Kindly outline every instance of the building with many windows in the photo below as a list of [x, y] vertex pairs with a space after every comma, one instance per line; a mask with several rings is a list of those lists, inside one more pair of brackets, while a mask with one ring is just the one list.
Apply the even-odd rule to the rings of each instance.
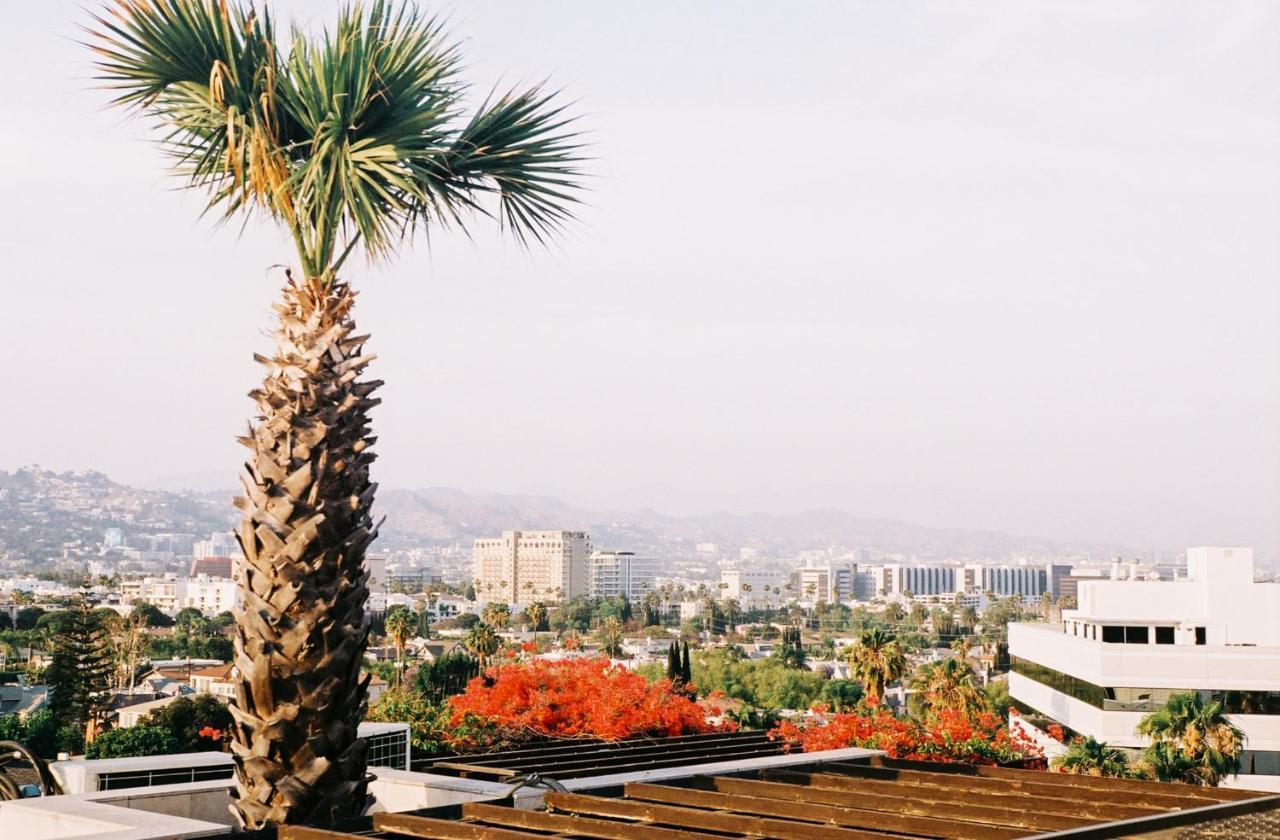
[[1008, 636], [1013, 669], [1008, 681], [1011, 696], [1071, 730], [1117, 746], [1139, 748], [1146, 743], [1134, 730], [1144, 715], [1161, 707], [1171, 694], [1192, 691], [1221, 702], [1248, 738], [1244, 762], [1245, 772], [1280, 776], [1280, 603], [1280, 584], [1254, 582], [1252, 550], [1248, 548], [1189, 548], [1186, 576], [1175, 580], [1153, 580], [1140, 576], [1077, 581], [1079, 608], [1064, 611], [1062, 624], [1010, 624]]
[[482, 600], [524, 604], [540, 601], [557, 601], [587, 594], [589, 587], [591, 546], [588, 534], [580, 531], [507, 531], [499, 538], [476, 539], [473, 548], [473, 573], [477, 597]]
[[590, 555], [590, 573], [589, 594], [593, 597], [624, 597], [632, 603], [637, 603], [654, 588], [654, 581], [657, 571], [657, 561], [628, 551], [596, 551]]
[[796, 570], [792, 577], [793, 591], [799, 600], [809, 603], [823, 601], [830, 604], [841, 603], [855, 599], [857, 568], [851, 564], [827, 562], [810, 562]]
[[722, 569], [720, 574], [719, 597], [724, 600], [736, 600], [745, 609], [761, 609], [779, 606], [796, 597], [793, 593], [794, 587], [786, 571], [765, 566], [745, 567], [736, 566]]

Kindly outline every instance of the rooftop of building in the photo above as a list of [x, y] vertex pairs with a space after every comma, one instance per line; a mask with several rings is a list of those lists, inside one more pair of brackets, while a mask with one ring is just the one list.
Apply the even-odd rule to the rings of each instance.
[[969, 838], [973, 840], [1010, 840], [1025, 837], [1137, 837], [1189, 826], [1205, 829], [1237, 822], [1263, 830], [1260, 834], [1226, 836], [1268, 836], [1270, 826], [1280, 826], [1280, 797], [1245, 792], [986, 767], [902, 761], [875, 757], [861, 760], [666, 779], [640, 780], [583, 789], [545, 791], [541, 808], [521, 808], [511, 799], [465, 803], [407, 813], [376, 814], [325, 828], [286, 827], [277, 832], [280, 840], [341, 840], [358, 836], [378, 838], [493, 838], [497, 840], [531, 840], [548, 837], [649, 838], [656, 840], [700, 840], [757, 837], [851, 840], [882, 838]]

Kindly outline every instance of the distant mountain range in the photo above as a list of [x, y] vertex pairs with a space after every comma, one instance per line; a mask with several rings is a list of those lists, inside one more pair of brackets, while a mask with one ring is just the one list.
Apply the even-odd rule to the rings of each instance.
[[1011, 555], [1058, 555], [1079, 551], [1121, 551], [1120, 547], [1065, 542], [1009, 534], [998, 531], [927, 527], [889, 519], [863, 517], [837, 509], [818, 509], [783, 515], [762, 513], [671, 516], [647, 509], [632, 511], [591, 511], [573, 507], [557, 499], [534, 495], [470, 494], [450, 487], [418, 490], [380, 489], [376, 505], [378, 514], [387, 516], [381, 536], [389, 548], [408, 544], [465, 542], [506, 530], [551, 528], [589, 531], [597, 547], [642, 550], [691, 550], [699, 543], [716, 543], [726, 547], [755, 546], [771, 551], [787, 552], [836, 546], [929, 557], [1001, 558]]
[[[507, 530], [563, 529], [588, 531], [597, 547], [659, 552], [662, 556], [694, 551], [697, 543], [716, 543], [725, 548], [755, 546], [770, 554], [831, 547], [856, 548], [928, 558], [1000, 558], [1012, 555], [1060, 555], [1079, 551], [1102, 552], [1123, 551], [1123, 547], [1071, 543], [985, 530], [927, 527], [889, 519], [863, 517], [838, 509], [818, 509], [784, 515], [763, 513], [674, 516], [647, 509], [627, 511], [594, 511], [577, 508], [555, 498], [532, 495], [474, 494], [450, 488], [411, 490], [381, 488], [375, 506], [375, 515], [386, 518], [378, 544], [385, 550], [426, 545], [462, 544]], [[202, 534], [234, 523], [230, 490], [180, 491], [130, 488], [93, 471], [57, 473], [26, 467], [13, 473], [0, 472], [0, 547], [53, 550], [63, 542], [99, 540], [104, 527], [121, 527], [127, 533], [166, 530]]]

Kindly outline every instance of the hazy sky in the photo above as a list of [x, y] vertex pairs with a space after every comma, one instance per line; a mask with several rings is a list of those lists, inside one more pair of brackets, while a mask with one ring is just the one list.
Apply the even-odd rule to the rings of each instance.
[[[567, 88], [595, 141], [591, 202], [572, 234], [549, 251], [525, 252], [478, 226], [474, 241], [442, 235], [383, 268], [353, 264], [346, 275], [363, 290], [357, 317], [373, 333], [385, 403], [375, 414], [383, 485], [555, 494], [585, 506], [651, 506], [668, 512], [833, 507], [921, 522], [1150, 545], [1246, 542], [1280, 555], [1280, 3], [1269, 2], [617, 3], [582, 2], [446, 3], [479, 87], [547, 76]], [[234, 469], [242, 454], [231, 438], [244, 426], [278, 280], [266, 266], [291, 260], [290, 247], [269, 228], [219, 229], [198, 219], [199, 197], [175, 191], [144, 125], [102, 108], [76, 29], [87, 18], [75, 0], [8, 4], [0, 38], [0, 330], [5, 346], [0, 467], [99, 468], [124, 481]], [[330, 0], [271, 2], [318, 25], [334, 12]]]

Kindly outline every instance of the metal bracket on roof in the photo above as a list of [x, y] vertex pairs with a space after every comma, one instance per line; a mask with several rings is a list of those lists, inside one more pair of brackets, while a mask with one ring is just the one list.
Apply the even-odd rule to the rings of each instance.
[[507, 791], [508, 795], [514, 795], [515, 792], [524, 787], [544, 787], [557, 792], [568, 792], [567, 788], [561, 783], [555, 779], [547, 776], [543, 776], [536, 772], [511, 777], [511, 785]]

